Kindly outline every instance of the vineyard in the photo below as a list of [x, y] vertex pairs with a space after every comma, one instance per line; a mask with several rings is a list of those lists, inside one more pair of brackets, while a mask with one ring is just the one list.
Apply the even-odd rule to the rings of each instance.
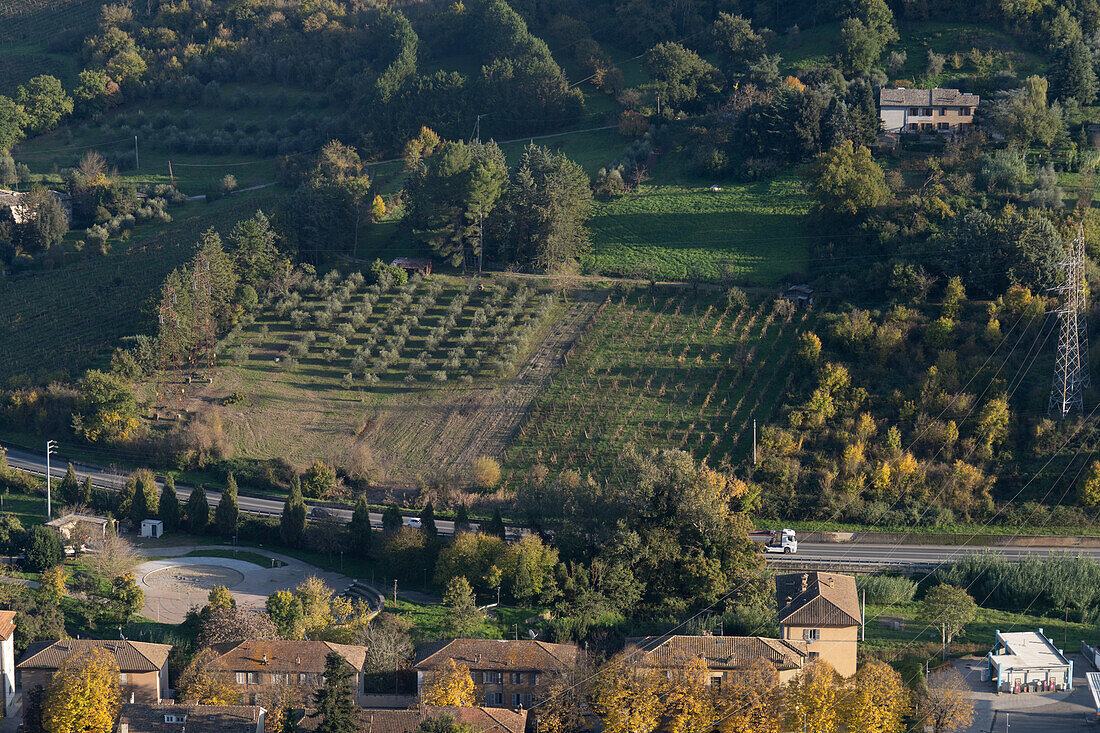
[[357, 272], [343, 278], [333, 273], [321, 278], [308, 278], [293, 292], [273, 301], [256, 319], [231, 332], [220, 349], [224, 357], [211, 385], [187, 406], [198, 413], [208, 404], [218, 404], [228, 436], [239, 456], [261, 458], [280, 456], [305, 464], [318, 457], [351, 471], [369, 462], [374, 485], [404, 487], [430, 472], [443, 471], [459, 479], [478, 455], [500, 455], [532, 401], [596, 308], [596, 302], [585, 298], [565, 304], [538, 285], [498, 278], [478, 280], [450, 277], [413, 278], [405, 285], [384, 278], [369, 286]]
[[175, 221], [146, 240], [136, 235], [127, 248], [102, 257], [85, 258], [54, 270], [33, 272], [0, 285], [0, 384], [16, 382], [43, 383], [53, 379], [75, 378], [96, 362], [107, 358], [121, 337], [139, 332], [148, 313], [143, 309], [150, 304], [166, 275], [188, 259], [201, 232], [211, 226], [223, 232], [261, 206], [268, 207], [272, 196], [267, 190], [220, 201], [212, 205], [191, 204], [177, 212]]
[[812, 329], [819, 316], [815, 310], [794, 310], [789, 303], [768, 299], [742, 306], [714, 293], [695, 294], [684, 288], [636, 289], [616, 294], [605, 304], [592, 329], [569, 356], [567, 364], [539, 399], [507, 454], [507, 465], [520, 470], [539, 462], [557, 470], [572, 467], [604, 477], [614, 476], [618, 457], [627, 446], [680, 448], [717, 467], [735, 467], [751, 454], [752, 419], [765, 423], [781, 404], [793, 376], [790, 367], [791, 349], [800, 331]]
[[4, 0], [0, 5], [0, 43], [5, 45], [29, 43], [47, 44], [64, 35], [74, 35], [79, 38], [97, 23], [100, 8], [104, 3], [99, 0]]

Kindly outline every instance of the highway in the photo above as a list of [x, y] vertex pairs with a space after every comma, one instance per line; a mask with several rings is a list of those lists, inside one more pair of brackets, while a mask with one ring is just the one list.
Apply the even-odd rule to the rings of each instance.
[[[67, 471], [67, 466], [71, 462], [79, 481], [90, 476], [93, 487], [116, 491], [121, 490], [128, 475], [98, 466], [76, 461], [69, 461], [56, 455], [51, 460], [50, 473], [54, 480], [54, 490]], [[44, 477], [46, 473], [46, 460], [44, 455], [37, 455], [3, 445], [6, 450], [9, 467]], [[284, 501], [241, 494], [238, 494], [238, 504], [240, 511], [260, 515], [281, 516]], [[318, 518], [318, 512], [328, 512], [331, 518], [350, 523], [353, 511], [322, 504], [313, 504], [306, 502], [311, 518]], [[449, 520], [436, 519], [436, 527], [441, 535], [454, 535], [454, 523]], [[193, 487], [177, 484], [176, 489], [181, 503], [186, 503]], [[210, 508], [216, 507], [222, 497], [220, 492], [207, 489], [206, 494]], [[371, 522], [374, 527], [381, 528], [382, 513], [371, 512]], [[471, 521], [471, 528], [476, 528], [479, 523]], [[58, 498], [55, 493], [54, 504], [58, 505]], [[413, 517], [417, 514], [406, 514], [405, 517]], [[163, 486], [162, 482], [158, 481], [158, 487]]]
[[[821, 569], [864, 571], [877, 568], [920, 569], [988, 552], [1010, 561], [1019, 561], [1029, 556], [1080, 555], [1100, 560], [1100, 547], [986, 546], [861, 543], [819, 543], [799, 542], [797, 554], [767, 554], [768, 562], [776, 568]], [[125, 483], [126, 475], [99, 466], [73, 461], [74, 470], [81, 481], [88, 475], [95, 487], [117, 490]], [[45, 456], [6, 447], [9, 466], [41, 476], [45, 476]], [[284, 501], [240, 494], [238, 500], [240, 511], [248, 513], [273, 516], [281, 515]], [[317, 518], [319, 512], [328, 512], [331, 518], [348, 523], [352, 514], [351, 510], [307, 502], [311, 518]], [[51, 474], [57, 482], [64, 476], [69, 461], [55, 456], [51, 463]], [[437, 518], [436, 525], [440, 535], [454, 535], [454, 522]], [[222, 498], [220, 492], [207, 490], [208, 503], [214, 508]], [[176, 489], [182, 503], [186, 502], [192, 488], [178, 484]], [[371, 522], [377, 528], [381, 528], [381, 513], [371, 512]], [[519, 533], [523, 531], [513, 526], [511, 531]], [[405, 514], [407, 518], [417, 515]], [[473, 529], [478, 523], [471, 523]]]

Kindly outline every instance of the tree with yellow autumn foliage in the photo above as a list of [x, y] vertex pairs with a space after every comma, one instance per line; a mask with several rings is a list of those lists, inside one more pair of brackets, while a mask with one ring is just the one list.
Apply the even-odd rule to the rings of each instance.
[[608, 661], [601, 670], [593, 698], [593, 707], [604, 723], [605, 733], [647, 733], [654, 730], [660, 722], [664, 711], [663, 696], [665, 689], [663, 677], [653, 668], [638, 666], [636, 653], [632, 650], [627, 650]]
[[467, 667], [450, 659], [443, 670], [436, 672], [424, 695], [423, 704], [440, 707], [452, 706], [457, 707], [469, 707], [477, 704], [477, 692], [471, 675]]
[[211, 648], [207, 647], [198, 652], [182, 673], [177, 684], [177, 696], [183, 702], [208, 705], [228, 705], [240, 703], [241, 694], [234, 685], [231, 673], [221, 660], [219, 654]]
[[840, 719], [838, 705], [838, 699], [841, 686], [839, 675], [829, 664], [818, 659], [807, 664], [799, 675], [788, 682], [785, 692], [784, 707], [784, 723], [789, 730], [804, 730], [816, 733], [839, 733]]
[[910, 708], [909, 696], [900, 674], [886, 662], [870, 661], [863, 665], [847, 683], [841, 706], [841, 717], [848, 731], [863, 733], [898, 733], [904, 729], [904, 720]]
[[974, 706], [970, 696], [970, 689], [962, 675], [956, 670], [952, 668], [942, 671], [934, 672], [928, 676], [925, 695], [920, 699], [917, 708], [918, 719], [923, 726], [930, 727], [934, 733], [956, 733], [969, 727], [974, 715]]
[[112, 655], [101, 649], [92, 649], [86, 653], [73, 656], [63, 662], [45, 691], [42, 700], [42, 727], [48, 733], [109, 733], [114, 730], [115, 720], [122, 701], [119, 684], [119, 669]]
[[691, 733], [709, 729], [716, 717], [713, 697], [707, 685], [708, 670], [703, 659], [697, 657], [687, 662], [684, 667], [674, 672], [667, 684], [668, 691], [665, 698], [665, 709], [662, 730], [668, 733]]
[[63, 566], [58, 565], [46, 570], [42, 575], [40, 580], [39, 597], [46, 605], [57, 606], [66, 593], [66, 574]]
[[771, 662], [763, 658], [758, 658], [746, 669], [735, 675], [729, 675], [723, 683], [721, 692], [716, 702], [719, 733], [779, 733], [781, 695], [778, 672]]

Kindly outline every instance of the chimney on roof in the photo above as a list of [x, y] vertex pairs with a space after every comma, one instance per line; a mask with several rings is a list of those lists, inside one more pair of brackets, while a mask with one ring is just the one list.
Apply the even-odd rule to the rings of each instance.
[[301, 665], [301, 660], [300, 656], [297, 656], [296, 659], [296, 663], [297, 665]]
[[807, 591], [808, 587], [809, 579], [809, 573], [801, 573], [801, 591], [803, 592]]
[[269, 662], [267, 652], [263, 654], [262, 663], [267, 666]]

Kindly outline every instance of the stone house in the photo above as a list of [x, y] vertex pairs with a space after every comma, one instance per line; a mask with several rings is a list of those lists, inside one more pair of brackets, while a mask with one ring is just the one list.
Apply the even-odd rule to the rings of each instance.
[[267, 640], [246, 640], [217, 644], [212, 647], [219, 655], [220, 660], [232, 674], [245, 702], [253, 705], [262, 700], [276, 686], [291, 686], [291, 696], [303, 706], [307, 706], [315, 689], [323, 684], [326, 656], [334, 652], [341, 656], [354, 672], [355, 703], [363, 706], [364, 684], [363, 670], [367, 647], [319, 641]]
[[775, 576], [780, 637], [785, 641], [806, 643], [807, 660], [819, 658], [828, 663], [845, 678], [856, 673], [859, 632], [862, 624], [862, 613], [853, 576], [821, 572], [808, 572]]
[[806, 642], [762, 637], [701, 636], [673, 635], [632, 638], [627, 640], [627, 646], [632, 645], [644, 653], [639, 662], [639, 666], [655, 668], [669, 676], [695, 659], [702, 659], [708, 671], [708, 684], [720, 689], [723, 683], [735, 679], [738, 674], [760, 659], [766, 659], [774, 665], [778, 673], [780, 683], [784, 684], [800, 672], [808, 656]]
[[974, 113], [979, 105], [980, 99], [978, 95], [961, 92], [957, 89], [926, 89], [882, 88], [879, 94], [880, 119], [885, 133], [918, 132], [957, 132], [965, 130], [973, 124]]
[[114, 733], [265, 733], [266, 709], [256, 706], [222, 705], [176, 704], [168, 702], [160, 704], [149, 704], [135, 703], [122, 705]]

